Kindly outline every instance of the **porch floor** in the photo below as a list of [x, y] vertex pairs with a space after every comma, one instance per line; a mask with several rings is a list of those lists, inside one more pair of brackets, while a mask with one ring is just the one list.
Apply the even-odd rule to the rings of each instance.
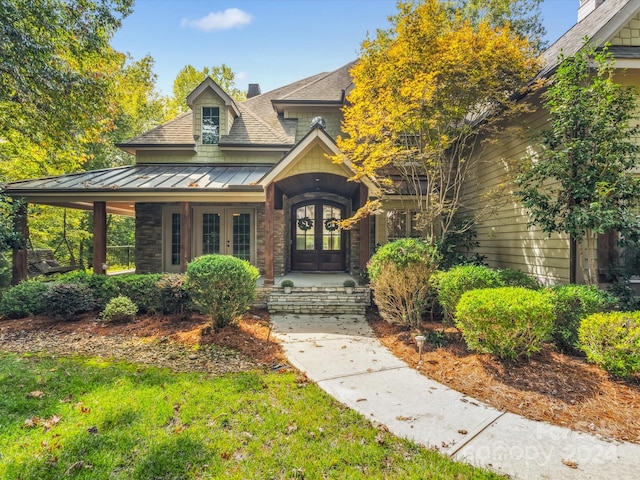
[[[353, 279], [357, 283], [357, 279], [346, 273], [342, 272], [318, 273], [309, 273], [291, 272], [283, 276], [275, 277], [274, 282], [274, 286], [280, 286], [281, 281], [285, 279], [291, 279], [296, 287], [343, 287], [343, 282], [347, 279]], [[260, 277], [257, 282], [257, 286], [260, 287], [264, 286], [264, 278]]]

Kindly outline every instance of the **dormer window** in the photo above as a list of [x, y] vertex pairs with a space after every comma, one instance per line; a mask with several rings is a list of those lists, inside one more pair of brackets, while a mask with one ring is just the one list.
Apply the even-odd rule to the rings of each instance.
[[214, 145], [219, 143], [219, 138], [220, 134], [219, 132], [220, 120], [219, 107], [202, 107], [202, 145]]

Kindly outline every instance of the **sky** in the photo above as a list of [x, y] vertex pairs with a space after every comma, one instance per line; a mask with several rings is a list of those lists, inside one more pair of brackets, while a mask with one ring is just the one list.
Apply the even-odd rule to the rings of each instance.
[[[236, 73], [236, 87], [246, 89], [249, 83], [259, 83], [262, 93], [321, 72], [334, 70], [357, 58], [361, 43], [369, 33], [374, 34], [377, 29], [385, 29], [389, 26], [388, 17], [396, 12], [396, 0], [254, 0], [242, 1], [220, 0], [136, 0], [133, 13], [126, 18], [111, 43], [117, 51], [130, 53], [135, 60], [150, 54], [154, 59], [158, 90], [165, 95], [171, 94], [173, 81], [181, 68], [189, 64], [199, 69], [224, 63]], [[543, 23], [547, 31], [546, 40], [551, 44], [576, 23], [579, 0], [544, 0], [542, 6]]]

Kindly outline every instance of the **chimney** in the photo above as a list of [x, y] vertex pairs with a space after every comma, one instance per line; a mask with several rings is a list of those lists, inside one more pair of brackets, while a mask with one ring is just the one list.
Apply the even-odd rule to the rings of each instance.
[[251, 83], [248, 85], [247, 98], [248, 99], [257, 96], [261, 94], [261, 90], [259, 84], [255, 83]]
[[580, 0], [580, 5], [578, 11], [578, 22], [582, 21], [583, 19], [601, 5], [605, 0]]

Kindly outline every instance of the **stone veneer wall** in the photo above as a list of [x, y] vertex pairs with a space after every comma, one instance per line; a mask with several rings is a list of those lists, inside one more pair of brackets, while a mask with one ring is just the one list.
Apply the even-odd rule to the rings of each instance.
[[158, 203], [135, 203], [135, 210], [136, 214], [135, 223], [135, 245], [136, 273], [142, 274], [162, 272], [162, 204]]

